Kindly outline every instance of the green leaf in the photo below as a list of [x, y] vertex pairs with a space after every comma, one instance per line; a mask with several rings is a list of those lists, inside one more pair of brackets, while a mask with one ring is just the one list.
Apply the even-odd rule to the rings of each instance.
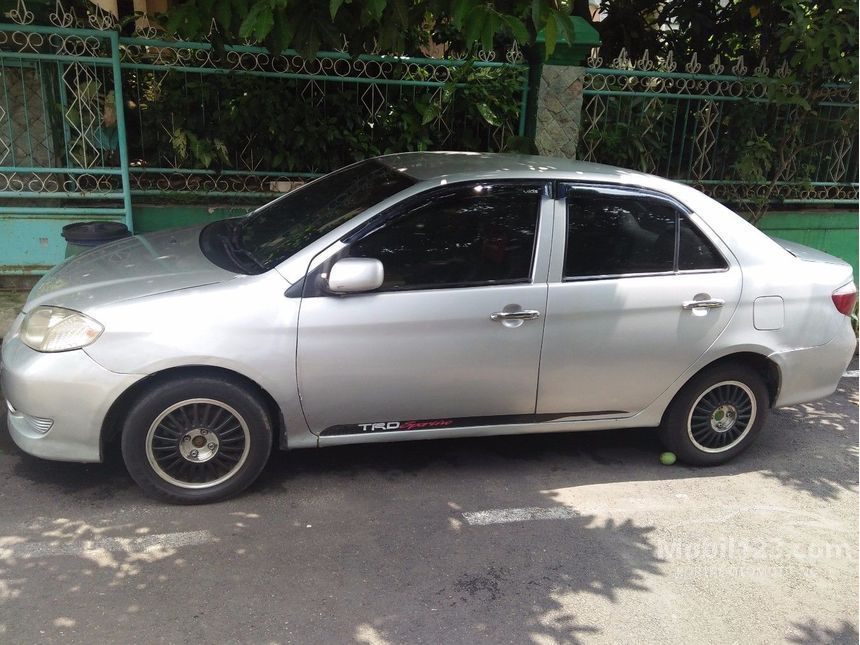
[[253, 38], [258, 41], [261, 41], [267, 37], [274, 24], [274, 16], [271, 3], [266, 1], [262, 1], [254, 3], [239, 28], [239, 38]]
[[532, 0], [531, 13], [533, 23], [536, 31], [540, 31], [542, 27], [542, 17], [544, 2], [544, 0]]
[[294, 38], [296, 26], [294, 22], [285, 17], [280, 17], [276, 22], [272, 32], [273, 50], [280, 52], [290, 47]]
[[476, 106], [479, 112], [486, 122], [489, 124], [497, 127], [502, 125], [502, 121], [486, 103], [478, 103]]
[[498, 27], [497, 19], [493, 12], [488, 11], [486, 17], [483, 30], [482, 31], [481, 44], [484, 51], [489, 53], [493, 48], [493, 39]]
[[425, 105], [419, 108], [419, 111], [422, 115], [421, 125], [424, 126], [436, 119], [440, 113], [440, 106], [437, 104], [431, 104], [429, 105]]
[[213, 8], [213, 14], [215, 19], [223, 33], [229, 33], [231, 27], [232, 15], [231, 6], [229, 0], [219, 0]]
[[331, 19], [334, 20], [340, 8], [344, 1], [345, 0], [330, 0], [329, 7]]
[[171, 136], [171, 145], [180, 160], [185, 160], [188, 155], [188, 140], [184, 131], [179, 128], [175, 128]]
[[573, 44], [575, 37], [572, 26], [572, 23], [568, 15], [560, 11], [553, 11], [553, 17], [558, 27], [558, 30], [565, 41], [569, 44]]
[[367, 9], [370, 13], [375, 19], [379, 19], [386, 7], [388, 0], [367, 0]]
[[464, 39], [467, 47], [471, 47], [478, 42], [482, 35], [487, 15], [484, 7], [477, 6], [469, 13], [465, 27]]
[[455, 0], [452, 10], [451, 15], [452, 24], [458, 29], [462, 29], [467, 15], [472, 8], [471, 0]]
[[529, 33], [524, 23], [518, 18], [514, 16], [507, 15], [503, 16], [503, 20], [512, 32], [514, 39], [521, 43], [526, 43], [529, 39]]
[[224, 164], [229, 164], [229, 154], [226, 146], [222, 140], [218, 139], [214, 139], [213, 143], [218, 156]]
[[548, 20], [545, 29], [545, 40], [546, 56], [547, 58], [551, 57], [555, 49], [557, 42], [557, 33], [555, 20]]

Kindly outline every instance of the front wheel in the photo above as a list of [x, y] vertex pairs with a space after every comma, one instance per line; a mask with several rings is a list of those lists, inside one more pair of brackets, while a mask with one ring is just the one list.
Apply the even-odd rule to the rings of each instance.
[[170, 502], [186, 504], [214, 502], [239, 493], [256, 479], [268, 459], [272, 443], [272, 423], [265, 406], [257, 395], [244, 387], [226, 380], [210, 377], [193, 377], [185, 379], [162, 382], [144, 394], [128, 411], [122, 433], [122, 453], [128, 472], [148, 495]]
[[723, 365], [707, 371], [693, 378], [676, 396], [668, 408], [659, 432], [662, 442], [684, 462], [696, 465], [717, 465], [727, 462], [748, 448], [759, 434], [768, 412], [769, 398], [765, 383], [759, 374], [744, 365]]

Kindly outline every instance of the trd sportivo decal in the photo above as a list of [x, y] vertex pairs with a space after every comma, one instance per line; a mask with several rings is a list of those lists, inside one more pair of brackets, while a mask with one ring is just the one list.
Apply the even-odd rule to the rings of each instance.
[[447, 427], [452, 426], [454, 421], [449, 418], [444, 420], [420, 421], [407, 421], [401, 422], [397, 421], [380, 423], [357, 424], [362, 432], [390, 431], [399, 430], [408, 430], [428, 428]]
[[323, 436], [334, 436], [421, 430], [474, 427], [494, 425], [509, 425], [550, 422], [573, 418], [612, 415], [624, 415], [628, 412], [614, 410], [606, 411], [589, 411], [573, 413], [547, 414], [503, 415], [441, 419], [372, 422], [336, 425], [325, 428], [319, 435]]

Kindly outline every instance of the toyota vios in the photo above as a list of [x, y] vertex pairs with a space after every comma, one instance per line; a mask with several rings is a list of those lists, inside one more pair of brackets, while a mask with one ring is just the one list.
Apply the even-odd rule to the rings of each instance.
[[850, 266], [824, 253], [771, 240], [734, 213], [690, 187], [624, 169], [530, 156], [457, 153], [413, 153], [374, 158], [329, 174], [240, 218], [117, 241], [63, 262], [38, 282], [2, 345], [2, 384], [11, 436], [24, 451], [47, 459], [100, 462], [106, 442], [118, 437], [129, 473], [148, 494], [185, 504], [217, 500], [241, 491], [259, 475], [273, 446], [290, 449], [385, 441], [656, 426], [665, 445], [688, 464], [715, 465], [735, 457], [754, 441], [770, 409], [825, 397], [834, 391], [856, 344], [849, 317], [857, 295]]

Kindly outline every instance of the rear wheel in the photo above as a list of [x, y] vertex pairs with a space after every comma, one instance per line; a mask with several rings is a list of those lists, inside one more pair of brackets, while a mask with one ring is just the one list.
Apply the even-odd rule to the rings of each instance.
[[678, 393], [667, 411], [659, 432], [662, 442], [684, 462], [697, 465], [718, 465], [728, 461], [750, 446], [760, 431], [767, 415], [769, 400], [767, 389], [760, 375], [746, 366], [729, 364], [713, 368], [695, 377]]
[[190, 504], [217, 501], [237, 494], [256, 479], [268, 459], [272, 442], [272, 423], [265, 406], [258, 396], [241, 385], [213, 377], [193, 377], [158, 384], [138, 399], [127, 414], [122, 433], [122, 453], [129, 473], [147, 494], [170, 502]]

